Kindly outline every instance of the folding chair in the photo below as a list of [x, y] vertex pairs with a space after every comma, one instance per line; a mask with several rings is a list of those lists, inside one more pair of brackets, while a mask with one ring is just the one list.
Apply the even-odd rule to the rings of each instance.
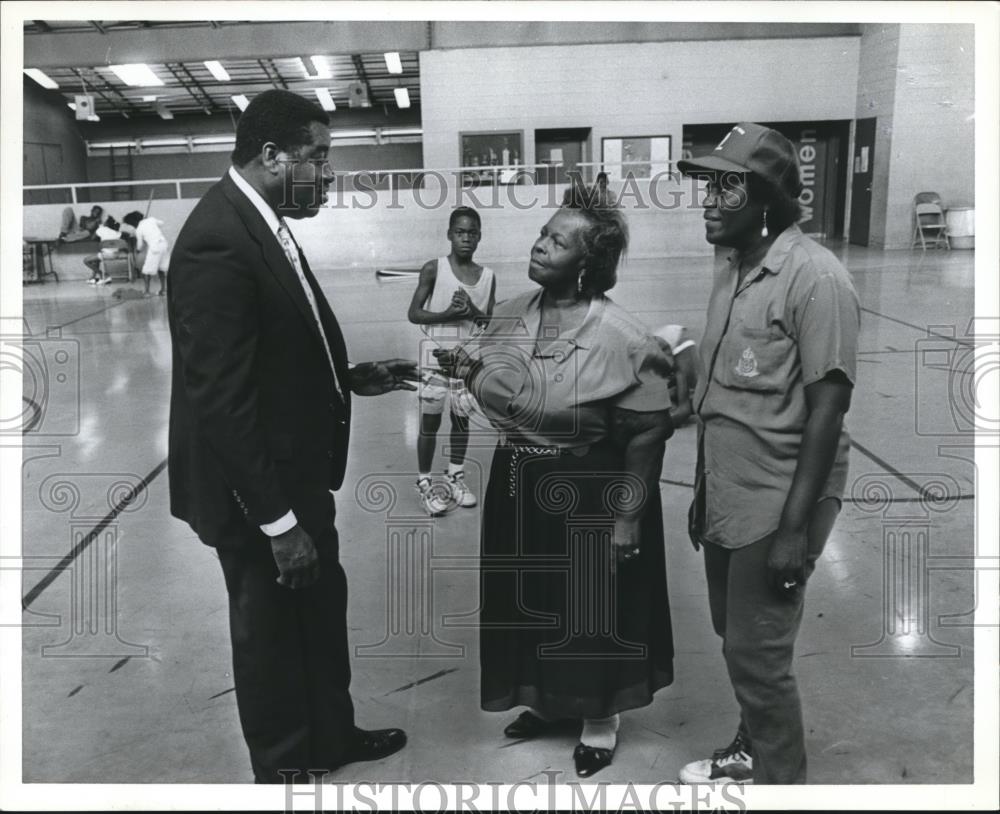
[[135, 261], [133, 252], [128, 242], [123, 239], [101, 241], [100, 247], [105, 276], [113, 279], [117, 276], [112, 270], [124, 262], [127, 281], [132, 282], [135, 278]]
[[[950, 249], [944, 213], [939, 198], [933, 193], [918, 193], [914, 200], [913, 223], [913, 235], [911, 243], [911, 247], [919, 243], [923, 252], [929, 246], [936, 248], [942, 246], [946, 249]], [[928, 200], [929, 196], [934, 196], [935, 200]]]

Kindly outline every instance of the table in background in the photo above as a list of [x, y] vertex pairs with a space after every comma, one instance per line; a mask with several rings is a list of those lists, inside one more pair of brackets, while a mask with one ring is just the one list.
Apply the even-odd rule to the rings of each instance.
[[[30, 248], [30, 264], [25, 261], [23, 271], [23, 282], [42, 282], [45, 276], [52, 275], [58, 283], [59, 277], [53, 266], [52, 255], [53, 246], [57, 243], [57, 239], [50, 238], [24, 237], [23, 241]], [[46, 270], [46, 259], [49, 263]]]

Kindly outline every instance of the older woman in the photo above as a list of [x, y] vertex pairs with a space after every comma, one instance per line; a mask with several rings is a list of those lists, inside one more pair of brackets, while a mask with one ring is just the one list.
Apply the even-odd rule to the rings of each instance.
[[678, 162], [682, 172], [708, 178], [704, 215], [707, 242], [734, 249], [712, 292], [701, 351], [704, 372], [693, 401], [701, 423], [695, 500], [690, 517], [692, 542], [703, 547], [712, 621], [723, 642], [728, 672], [742, 713], [736, 740], [709, 758], [686, 765], [679, 774], [682, 782], [803, 783], [807, 777], [801, 705], [791, 666], [795, 640], [802, 617], [804, 588], [834, 523], [846, 482], [849, 440], [843, 421], [851, 400], [861, 308], [849, 274], [834, 256], [800, 231], [798, 196], [802, 188], [794, 148], [784, 136], [759, 124], [737, 124], [709, 156]]
[[525, 739], [583, 723], [574, 758], [577, 775], [590, 776], [611, 762], [616, 744], [620, 712], [650, 704], [654, 692], [672, 682], [672, 640], [667, 594], [662, 517], [658, 482], [665, 440], [672, 434], [667, 376], [672, 362], [642, 325], [604, 295], [616, 282], [616, 268], [628, 241], [623, 214], [607, 205], [601, 190], [569, 190], [562, 206], [544, 226], [532, 249], [528, 274], [541, 287], [499, 304], [483, 336], [463, 351], [439, 354], [440, 363], [463, 378], [502, 437], [494, 456], [483, 516], [481, 599], [481, 704], [488, 712], [528, 706], [504, 731], [508, 737]]

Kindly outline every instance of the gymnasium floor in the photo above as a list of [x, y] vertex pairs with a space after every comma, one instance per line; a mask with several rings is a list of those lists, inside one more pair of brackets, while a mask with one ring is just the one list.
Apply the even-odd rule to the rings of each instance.
[[[62, 335], [39, 342], [52, 365], [76, 354], [80, 375], [52, 385], [38, 431], [24, 436], [23, 547], [24, 554], [23, 761], [25, 782], [120, 783], [251, 783], [232, 687], [225, 590], [215, 555], [168, 513], [166, 458], [170, 353], [164, 298], [117, 301], [108, 287], [52, 282], [24, 288], [24, 314], [33, 335], [60, 326]], [[973, 252], [887, 252], [833, 246], [852, 272], [864, 306], [857, 388], [848, 421], [854, 442], [850, 495], [809, 589], [795, 663], [806, 716], [811, 783], [967, 783], [972, 780], [973, 658], [969, 612], [973, 611], [974, 479], [969, 436], [955, 429], [963, 421], [970, 343], [963, 338], [973, 311]], [[420, 515], [414, 494], [416, 411], [414, 394], [398, 393], [356, 403], [349, 474], [337, 500], [342, 556], [352, 589], [349, 612], [358, 724], [368, 728], [400, 725], [410, 733], [408, 748], [381, 762], [351, 765], [330, 776], [338, 782], [515, 782], [555, 770], [573, 781], [573, 734], [525, 743], [507, 741], [500, 730], [515, 714], [487, 714], [478, 709], [477, 592], [478, 509], [462, 510], [432, 522]], [[700, 559], [685, 536], [696, 431], [687, 425], [669, 441], [662, 482], [677, 679], [649, 707], [624, 714], [615, 763], [593, 779], [605, 782], [674, 782], [680, 765], [730, 741], [738, 719], [719, 645], [711, 629]], [[345, 331], [353, 361], [414, 355], [419, 334], [404, 319], [413, 281], [377, 283], [371, 271], [335, 271], [310, 258]], [[710, 283], [712, 259], [632, 260], [611, 296], [653, 326], [681, 321], [700, 337]], [[496, 266], [501, 298], [528, 287], [525, 263]], [[490, 444], [472, 453], [470, 477], [478, 494]], [[142, 484], [131, 504], [124, 500], [133, 485]]]

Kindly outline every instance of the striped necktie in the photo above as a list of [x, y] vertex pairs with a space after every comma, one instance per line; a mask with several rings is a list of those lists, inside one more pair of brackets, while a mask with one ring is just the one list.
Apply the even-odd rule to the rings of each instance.
[[277, 232], [277, 236], [289, 262], [297, 274], [304, 294], [309, 304], [315, 319], [318, 330], [322, 339], [333, 377], [336, 389], [343, 401], [343, 394], [336, 371], [330, 346], [323, 328], [317, 303], [312, 288], [306, 279], [299, 254], [299, 250], [285, 222], [281, 219]]

